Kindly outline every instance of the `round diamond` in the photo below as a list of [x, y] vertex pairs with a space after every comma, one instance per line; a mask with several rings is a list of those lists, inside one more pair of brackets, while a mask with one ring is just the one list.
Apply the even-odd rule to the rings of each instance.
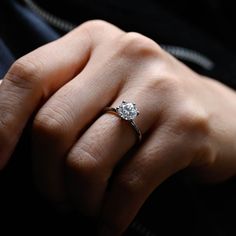
[[125, 102], [123, 101], [119, 107], [118, 106], [117, 111], [120, 117], [126, 120], [133, 120], [138, 114], [137, 108], [136, 108], [135, 104], [129, 102]]

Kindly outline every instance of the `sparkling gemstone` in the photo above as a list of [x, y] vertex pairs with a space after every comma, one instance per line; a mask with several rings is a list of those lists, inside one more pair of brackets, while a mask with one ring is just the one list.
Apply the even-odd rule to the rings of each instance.
[[117, 109], [117, 111], [120, 117], [126, 120], [133, 120], [138, 114], [137, 108], [136, 108], [135, 104], [129, 102], [125, 102], [123, 101], [119, 106]]

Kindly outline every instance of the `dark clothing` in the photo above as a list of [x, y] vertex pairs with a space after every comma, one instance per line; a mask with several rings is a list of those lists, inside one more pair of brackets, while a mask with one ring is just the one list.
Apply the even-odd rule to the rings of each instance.
[[[77, 25], [89, 19], [103, 19], [109, 21], [127, 31], [137, 31], [153, 39], [161, 44], [174, 45], [194, 50], [208, 57], [215, 62], [215, 67], [210, 71], [205, 71], [191, 64], [189, 65], [199, 72], [213, 77], [231, 86], [235, 87], [235, 63], [236, 65], [235, 55], [236, 47], [234, 43], [236, 39], [234, 34], [235, 18], [227, 4], [216, 1], [198, 1], [198, 4], [193, 4], [189, 5], [187, 1], [183, 0], [168, 4], [163, 1], [122, 0], [118, 1], [106, 0], [88, 0], [48, 1], [38, 0], [37, 2], [44, 9]], [[0, 37], [2, 38], [1, 47], [5, 44], [5, 46], [15, 58], [23, 55], [41, 45], [57, 38], [62, 32], [52, 28], [48, 24], [26, 7], [15, 0], [1, 0], [0, 11]], [[1, 64], [7, 64], [5, 56], [0, 55]], [[12, 61], [8, 59], [10, 65]]]
[[[137, 31], [153, 39], [161, 45], [172, 45], [196, 51], [210, 59], [215, 66], [207, 69], [190, 60], [183, 59], [185, 63], [198, 72], [217, 79], [236, 89], [236, 47], [234, 43], [236, 39], [232, 29], [236, 26], [234, 12], [225, 1], [196, 1], [190, 5], [187, 0], [182, 0], [178, 2], [146, 0], [118, 0], [85, 0], [49, 1], [37, 0], [37, 4], [47, 11], [76, 25], [91, 19], [104, 19], [118, 26], [127, 31]], [[233, 216], [236, 211], [234, 179], [221, 185], [204, 187], [189, 184], [184, 173], [179, 173], [168, 180], [157, 189], [146, 203], [137, 217], [137, 221], [157, 235], [236, 235], [236, 220]], [[37, 231], [58, 233], [65, 232], [70, 235], [74, 232], [78, 235], [95, 235], [89, 221], [85, 218], [74, 213], [62, 214], [55, 211], [52, 206], [44, 201], [34, 189], [30, 170], [29, 149], [29, 140], [26, 129], [25, 138], [20, 143], [8, 166], [0, 175], [0, 224], [3, 229], [9, 222], [13, 227], [6, 230], [11, 231], [15, 225], [20, 233], [33, 233]], [[53, 27], [44, 19], [33, 11], [21, 1], [11, 0], [1, 0], [0, 5], [0, 79], [5, 74], [14, 60], [39, 46], [56, 39], [65, 33], [60, 29]], [[128, 231], [128, 235], [149, 235], [143, 231], [134, 227]], [[35, 228], [33, 232], [31, 226]]]

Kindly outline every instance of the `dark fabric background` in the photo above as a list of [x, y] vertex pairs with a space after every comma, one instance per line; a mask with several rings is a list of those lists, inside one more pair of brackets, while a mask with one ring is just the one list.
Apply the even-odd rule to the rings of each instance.
[[[46, 9], [74, 23], [79, 24], [90, 19], [103, 19], [115, 24], [127, 31], [135, 31], [145, 34], [159, 43], [181, 46], [196, 50], [206, 55], [216, 63], [216, 67], [211, 71], [206, 71], [193, 65], [189, 65], [196, 71], [213, 77], [232, 87], [236, 87], [235, 66], [236, 62], [235, 49], [235, 36], [233, 32], [235, 21], [233, 10], [226, 1], [195, 1], [190, 3], [186, 0], [176, 2], [172, 1], [136, 0], [122, 0], [118, 1], [106, 0], [85, 0], [49, 1], [37, 0]], [[157, 189], [146, 203], [138, 215], [137, 220], [154, 231], [158, 235], [236, 235], [236, 220], [235, 216], [236, 204], [235, 178], [217, 186], [206, 186], [194, 185], [189, 182], [185, 173], [179, 173], [168, 180]], [[20, 142], [7, 168], [0, 173], [0, 217], [1, 235], [8, 235], [15, 230], [19, 233], [34, 235], [39, 233], [44, 234], [51, 233], [55, 235], [61, 233], [68, 235], [94, 235], [94, 227], [90, 220], [75, 213], [61, 213], [55, 210], [52, 205], [43, 200], [34, 188], [31, 172], [30, 153], [30, 129], [26, 128], [24, 138]], [[4, 76], [10, 65], [19, 57], [41, 45], [54, 40], [64, 33], [52, 27], [24, 6], [21, 1], [7, 0], [1, 0], [0, 5], [0, 78]], [[140, 235], [130, 228], [127, 235]]]

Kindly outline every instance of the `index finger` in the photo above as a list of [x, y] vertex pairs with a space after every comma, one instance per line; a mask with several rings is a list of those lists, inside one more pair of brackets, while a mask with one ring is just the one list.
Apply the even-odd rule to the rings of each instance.
[[16, 61], [9, 70], [0, 84], [0, 165], [0, 169], [4, 167], [16, 144], [28, 120], [37, 107], [44, 102], [58, 89], [83, 69], [89, 59], [91, 47], [91, 40], [85, 30], [79, 28], [60, 39], [39, 48]]

